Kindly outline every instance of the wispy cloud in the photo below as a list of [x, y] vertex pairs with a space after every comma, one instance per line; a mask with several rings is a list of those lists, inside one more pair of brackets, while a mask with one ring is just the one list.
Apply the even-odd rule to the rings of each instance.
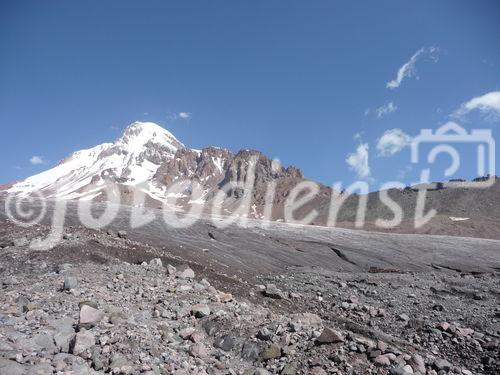
[[420, 49], [404, 64], [398, 69], [397, 75], [395, 79], [390, 81], [385, 86], [390, 89], [395, 89], [399, 87], [402, 83], [404, 79], [412, 77], [416, 75], [416, 65], [419, 59], [423, 57], [429, 57], [432, 61], [436, 62], [438, 61], [439, 47], [424, 47]]
[[357, 146], [356, 152], [348, 154], [346, 160], [345, 160], [349, 167], [357, 173], [360, 178], [365, 178], [370, 177], [371, 171], [369, 165], [369, 147], [367, 143], [362, 143]]
[[375, 113], [376, 111], [377, 118], [381, 118], [396, 111], [397, 109], [397, 107], [391, 100], [380, 107], [376, 109]]
[[45, 163], [44, 159], [40, 156], [33, 155], [29, 160], [29, 162], [33, 165], [38, 165], [45, 164]]
[[500, 91], [495, 91], [487, 93], [481, 96], [475, 97], [468, 101], [462, 104], [459, 109], [452, 114], [452, 117], [459, 118], [465, 115], [474, 110], [478, 110], [490, 120], [495, 120], [500, 119]]
[[405, 133], [400, 129], [395, 128], [390, 130], [385, 131], [383, 135], [377, 140], [376, 148], [379, 156], [392, 156], [400, 152], [404, 147], [408, 146], [411, 142], [411, 137]]
[[175, 121], [179, 119], [183, 120], [187, 120], [191, 119], [192, 115], [192, 113], [190, 112], [180, 112], [176, 113], [167, 113], [167, 119], [171, 121]]

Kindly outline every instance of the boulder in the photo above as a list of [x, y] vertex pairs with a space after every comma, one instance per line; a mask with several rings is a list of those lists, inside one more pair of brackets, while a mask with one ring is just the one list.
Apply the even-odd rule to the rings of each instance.
[[210, 315], [210, 311], [211, 313], [209, 306], [205, 304], [198, 304], [200, 305], [196, 305], [191, 308], [191, 314], [195, 316], [197, 318], [202, 318]]
[[182, 265], [177, 268], [177, 276], [182, 279], [192, 279], [195, 277], [195, 273], [194, 272], [190, 267], [186, 265]]
[[95, 345], [95, 337], [91, 332], [86, 330], [82, 330], [76, 334], [70, 348], [71, 353], [75, 355], [79, 355], [83, 353]]
[[163, 267], [163, 264], [161, 259], [159, 258], [155, 258], [153, 259], [149, 262], [149, 266], [154, 267]]
[[80, 312], [79, 322], [80, 326], [87, 327], [91, 327], [95, 325], [103, 319], [104, 315], [104, 313], [97, 309], [87, 305], [82, 305]]
[[274, 299], [283, 299], [284, 297], [284, 293], [273, 284], [268, 284], [265, 289], [264, 291], [264, 295], [267, 297]]
[[282, 354], [281, 347], [276, 344], [272, 344], [266, 348], [261, 354], [261, 356], [262, 360], [266, 361], [268, 360], [281, 358]]
[[64, 280], [63, 290], [69, 291], [76, 288], [78, 285], [78, 281], [75, 276], [67, 275]]
[[319, 337], [317, 338], [316, 343], [319, 345], [335, 343], [339, 343], [344, 341], [343, 335], [337, 331], [327, 327], [323, 331]]

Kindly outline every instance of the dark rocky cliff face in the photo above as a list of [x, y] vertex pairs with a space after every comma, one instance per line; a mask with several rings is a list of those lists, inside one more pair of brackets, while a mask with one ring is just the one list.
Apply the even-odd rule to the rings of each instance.
[[223, 180], [227, 167], [234, 156], [231, 152], [223, 148], [209, 147], [200, 151], [188, 149], [179, 149], [171, 160], [168, 160], [161, 164], [153, 178], [156, 183], [168, 186], [179, 180], [190, 180], [195, 181], [207, 188], [214, 188]]

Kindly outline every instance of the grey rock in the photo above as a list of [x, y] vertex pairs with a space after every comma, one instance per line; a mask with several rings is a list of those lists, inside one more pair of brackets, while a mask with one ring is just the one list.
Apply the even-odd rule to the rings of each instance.
[[156, 267], [163, 267], [163, 264], [161, 259], [159, 258], [155, 258], [153, 259], [149, 262], [149, 266]]
[[75, 355], [79, 355], [83, 353], [91, 348], [95, 345], [95, 337], [90, 331], [82, 330], [76, 334], [70, 349], [71, 353]]
[[63, 290], [69, 291], [76, 288], [78, 285], [78, 281], [76, 277], [69, 275], [67, 275], [64, 280]]
[[222, 350], [228, 352], [232, 350], [237, 346], [238, 342], [238, 341], [234, 336], [230, 335], [224, 335], [214, 341], [214, 346], [221, 349]]
[[195, 316], [197, 318], [202, 318], [210, 315], [210, 308], [208, 305], [202, 304], [198, 304], [200, 305], [196, 305], [191, 308], [191, 314]]
[[257, 343], [250, 341], [246, 341], [243, 345], [241, 353], [241, 358], [245, 360], [252, 361], [252, 362], [257, 360], [260, 358], [260, 354], [262, 350], [261, 346]]
[[23, 375], [27, 374], [27, 368], [24, 366], [14, 361], [4, 358], [0, 358], [0, 374], [11, 375]]
[[284, 294], [281, 290], [277, 288], [275, 284], [268, 284], [265, 289], [264, 291], [264, 295], [267, 297], [274, 299], [282, 299], [284, 298]]
[[116, 369], [120, 369], [120, 368], [129, 366], [129, 362], [128, 362], [127, 358], [120, 354], [116, 353], [114, 354], [113, 354], [111, 358], [109, 367], [113, 370]]
[[92, 307], [88, 305], [83, 305], [81, 308], [80, 312], [79, 321], [80, 326], [87, 327], [91, 327], [95, 325], [103, 319], [104, 315], [104, 313], [99, 310]]
[[14, 246], [19, 247], [26, 246], [29, 242], [27, 238], [25, 237], [19, 237], [14, 239], [13, 238], [13, 242]]
[[438, 360], [434, 361], [433, 365], [436, 370], [439, 371], [443, 370], [447, 372], [451, 370], [453, 367], [449, 362], [443, 359], [436, 359]]
[[194, 272], [190, 267], [186, 265], [182, 265], [177, 268], [177, 276], [182, 279], [192, 279], [195, 277], [195, 273]]
[[283, 375], [296, 375], [297, 373], [297, 369], [296, 365], [292, 364], [286, 364], [282, 370], [280, 374]]
[[176, 267], [173, 266], [169, 264], [167, 264], [167, 271], [168, 275], [172, 276], [176, 275], [177, 271]]
[[49, 333], [39, 333], [34, 336], [30, 339], [25, 340], [21, 343], [22, 347], [25, 351], [32, 352], [43, 352], [53, 354], [57, 352], [57, 348], [54, 342], [53, 336]]
[[190, 346], [189, 353], [190, 355], [196, 358], [205, 358], [209, 356], [209, 354], [207, 348], [201, 343], [196, 343]]
[[319, 337], [317, 338], [316, 343], [319, 345], [335, 343], [339, 343], [344, 341], [343, 335], [337, 331], [327, 327], [323, 331]]
[[54, 336], [54, 341], [59, 351], [65, 353], [69, 353], [71, 343], [74, 339], [75, 335], [75, 331], [59, 331], [61, 332], [57, 332]]
[[261, 356], [262, 360], [267, 361], [265, 360], [277, 359], [281, 357], [282, 355], [282, 351], [280, 346], [276, 344], [272, 344], [262, 351]]
[[256, 337], [261, 340], [263, 341], [267, 341], [271, 340], [272, 336], [272, 332], [270, 332], [267, 328], [263, 327], [265, 328], [260, 329], [257, 334]]

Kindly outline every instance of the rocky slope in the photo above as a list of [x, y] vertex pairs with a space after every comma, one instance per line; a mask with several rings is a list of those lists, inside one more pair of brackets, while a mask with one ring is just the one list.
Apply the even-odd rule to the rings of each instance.
[[161, 247], [131, 240], [125, 232], [95, 231], [80, 227], [66, 227], [63, 241], [51, 251], [33, 251], [26, 246], [32, 238], [48, 231], [48, 227], [21, 228], [1, 221], [0, 294], [0, 374], [170, 374], [321, 375], [325, 374], [434, 375], [498, 374], [500, 367], [500, 311], [498, 307], [500, 280], [497, 273], [473, 274], [440, 269], [424, 273], [402, 271], [336, 272], [321, 268], [291, 268], [277, 274], [254, 273], [253, 277], [241, 279], [226, 276], [217, 269], [173, 255], [171, 245]]

